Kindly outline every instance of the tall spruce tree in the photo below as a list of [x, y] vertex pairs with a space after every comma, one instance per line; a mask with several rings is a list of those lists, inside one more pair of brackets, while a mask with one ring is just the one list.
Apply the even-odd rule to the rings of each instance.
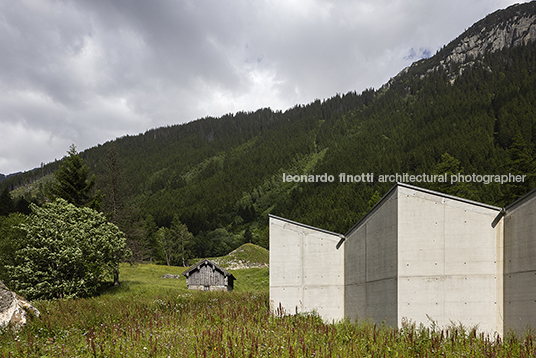
[[11, 213], [15, 211], [15, 204], [7, 188], [5, 188], [0, 195], [0, 216], [7, 216]]
[[508, 167], [509, 173], [513, 175], [524, 176], [524, 180], [521, 182], [511, 182], [504, 184], [503, 197], [505, 202], [512, 202], [517, 199], [526, 194], [533, 189], [536, 181], [534, 172], [536, 167], [534, 158], [531, 150], [520, 131], [514, 137], [511, 146], [506, 150], [509, 157]]
[[49, 186], [49, 191], [55, 199], [57, 197], [64, 199], [73, 204], [79, 207], [88, 207], [98, 210], [100, 209], [101, 197], [99, 193], [93, 193], [93, 189], [95, 184], [95, 175], [90, 176], [89, 169], [77, 152], [74, 143], [68, 151], [68, 156], [64, 157], [63, 161], [60, 167], [54, 175], [56, 181]]

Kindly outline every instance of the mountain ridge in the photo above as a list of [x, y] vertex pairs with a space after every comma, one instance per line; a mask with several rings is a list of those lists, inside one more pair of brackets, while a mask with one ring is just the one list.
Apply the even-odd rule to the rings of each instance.
[[512, 5], [505, 9], [498, 10], [488, 15], [471, 26], [455, 39], [448, 43], [433, 56], [416, 61], [402, 70], [384, 85], [382, 87], [388, 87], [400, 77], [408, 73], [422, 77], [431, 72], [436, 71], [441, 67], [449, 73], [449, 77], [452, 83], [460, 75], [467, 66], [471, 66], [480, 58], [486, 54], [521, 45], [526, 45], [536, 40], [536, 1], [527, 3]]
[[[195, 250], [197, 257], [213, 257], [237, 247], [245, 241], [267, 246], [267, 217], [270, 213], [336, 232], [346, 232], [392, 185], [378, 181], [354, 183], [303, 183], [282, 181], [282, 174], [352, 174], [427, 173], [441, 172], [482, 173], [525, 172], [533, 170], [527, 163], [535, 157], [536, 121], [536, 47], [533, 41], [534, 23], [523, 20], [536, 17], [535, 2], [499, 10], [476, 23], [433, 56], [416, 62], [401, 72], [378, 90], [368, 89], [360, 93], [351, 92], [276, 112], [268, 108], [225, 115], [218, 118], [206, 117], [189, 123], [152, 129], [136, 136], [125, 136], [79, 153], [97, 177], [97, 183], [106, 197], [107, 159], [112, 152], [121, 160], [125, 200], [138, 209], [136, 217], [140, 231], [147, 230], [144, 223], [153, 222], [158, 227], [169, 227], [175, 214], [196, 237]], [[522, 187], [463, 183], [442, 186], [436, 183], [422, 183], [424, 187], [495, 205], [501, 205], [535, 187], [532, 181]], [[35, 176], [53, 173], [60, 163], [52, 163], [35, 172], [13, 177], [0, 185], [13, 188], [35, 180]], [[458, 48], [468, 51], [462, 62], [447, 59], [453, 52], [462, 58]], [[474, 49], [471, 44], [497, 49], [475, 52], [475, 58], [467, 54]], [[488, 29], [489, 41], [483, 35], [482, 28]], [[498, 47], [499, 42], [518, 45]]]

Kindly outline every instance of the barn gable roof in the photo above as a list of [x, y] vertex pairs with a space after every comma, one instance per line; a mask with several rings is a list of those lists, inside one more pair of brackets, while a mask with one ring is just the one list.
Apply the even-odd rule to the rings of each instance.
[[231, 273], [222, 268], [212, 261], [205, 258], [199, 262], [195, 265], [184, 271], [182, 274], [183, 275], [187, 277], [193, 272], [200, 269], [202, 265], [207, 265], [211, 266], [216, 270], [220, 271], [224, 276], [229, 277], [235, 278]]

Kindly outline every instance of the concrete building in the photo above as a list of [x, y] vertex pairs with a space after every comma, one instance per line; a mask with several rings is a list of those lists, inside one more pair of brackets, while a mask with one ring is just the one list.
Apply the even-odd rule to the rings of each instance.
[[287, 313], [308, 312], [315, 311], [326, 320], [337, 320], [344, 316], [344, 248], [337, 250], [336, 245], [342, 236], [338, 234], [277, 217], [270, 216], [270, 248], [269, 252], [270, 258], [270, 296], [274, 304], [273, 310], [283, 309]]
[[503, 212], [505, 238], [504, 255], [504, 312], [505, 330], [514, 330], [521, 333], [529, 326], [536, 329], [536, 190], [534, 190], [505, 208]]
[[532, 193], [504, 209], [400, 183], [394, 186], [361, 220], [344, 235], [337, 234], [270, 215], [270, 298], [274, 307], [282, 306], [287, 312], [315, 310], [325, 319], [368, 319], [397, 326], [405, 319], [429, 325], [433, 321], [442, 328], [456, 322], [471, 327], [478, 325], [480, 331], [502, 334], [507, 329], [523, 330], [529, 323], [536, 327], [536, 261], [531, 258], [536, 257], [536, 193]]
[[354, 319], [364, 318], [399, 326], [403, 319], [428, 324], [433, 320], [440, 326], [447, 326], [452, 321], [471, 326], [478, 325], [484, 331], [502, 333], [502, 249], [502, 224], [491, 227], [491, 223], [500, 212], [499, 208], [399, 183], [391, 189], [374, 208], [345, 235], [345, 316]]

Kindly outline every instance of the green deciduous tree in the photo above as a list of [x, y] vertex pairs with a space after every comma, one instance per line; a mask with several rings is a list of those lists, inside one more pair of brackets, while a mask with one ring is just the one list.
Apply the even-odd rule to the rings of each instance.
[[[182, 264], [182, 266], [186, 266], [187, 262], [192, 256], [194, 241], [193, 235], [189, 232], [187, 226], [180, 221], [179, 217], [175, 215], [172, 222], [171, 226], [169, 230], [169, 240], [165, 243], [169, 243], [174, 250], [175, 254], [174, 261], [177, 264]], [[167, 251], [165, 247], [166, 255], [166, 259], [168, 256]], [[169, 260], [168, 263], [169, 266]]]
[[12, 286], [21, 294], [30, 299], [41, 298], [46, 299], [90, 296], [96, 293], [99, 287], [109, 278], [118, 279], [118, 266], [128, 253], [124, 234], [113, 224], [108, 222], [103, 214], [89, 208], [79, 208], [63, 199], [58, 199], [41, 207], [31, 204], [32, 213], [26, 222], [19, 226], [26, 234], [22, 247], [15, 254], [14, 265], [8, 267]]
[[170, 228], [160, 227], [156, 234], [156, 240], [159, 250], [158, 250], [168, 266], [173, 265], [178, 265], [187, 266], [187, 260], [191, 258], [194, 245], [194, 237], [188, 230], [187, 226], [181, 222], [178, 216], [175, 214]]

